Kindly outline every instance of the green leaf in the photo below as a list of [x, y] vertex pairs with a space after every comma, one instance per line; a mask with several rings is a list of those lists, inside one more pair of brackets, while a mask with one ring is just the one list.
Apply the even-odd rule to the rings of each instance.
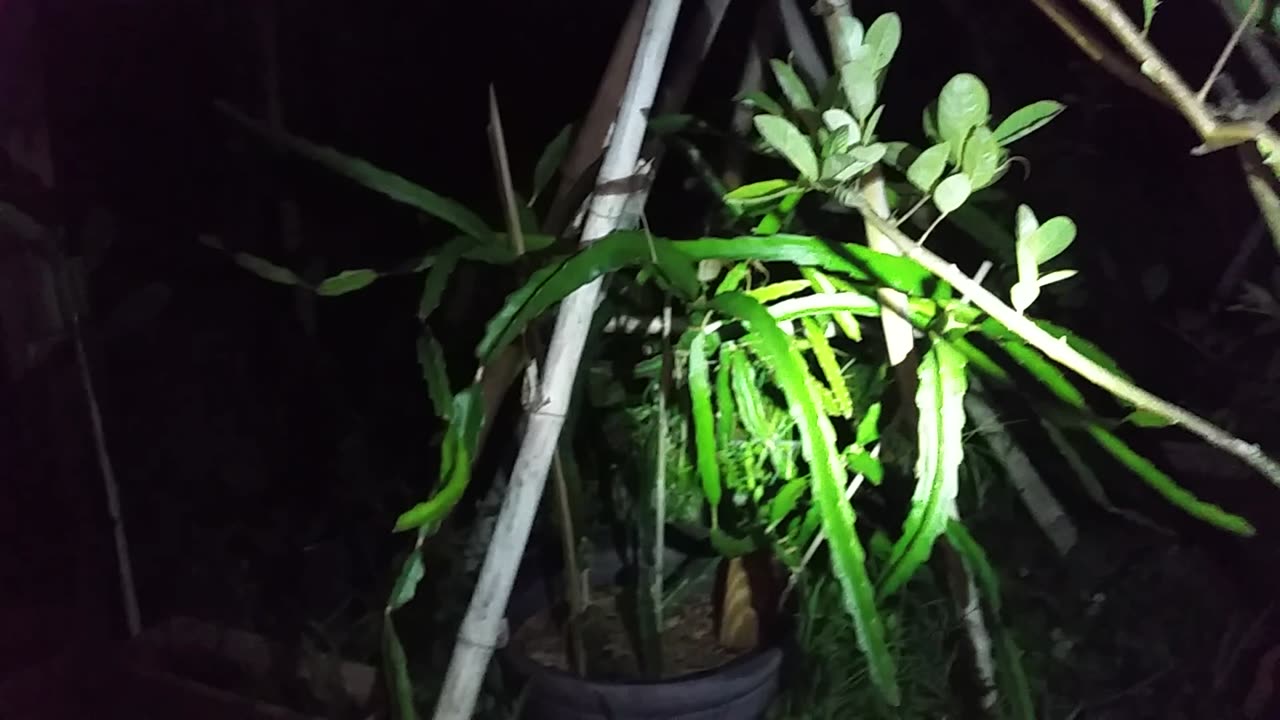
[[865, 122], [862, 135], [863, 142], [873, 142], [876, 136], [875, 132], [878, 126], [884, 107], [883, 105], [878, 105], [872, 112]]
[[847, 143], [851, 145], [860, 142], [862, 138], [862, 133], [857, 122], [847, 111], [837, 108], [827, 109], [822, 114], [822, 119], [828, 130], [835, 132], [845, 128]]
[[390, 611], [398, 610], [412, 600], [416, 593], [417, 587], [425, 575], [425, 568], [420, 547], [416, 543], [404, 561], [400, 572], [393, 587], [387, 606]]
[[938, 105], [937, 101], [933, 101], [926, 106], [922, 114], [922, 131], [926, 138], [935, 143], [944, 141], [946, 139], [940, 133], [938, 125]]
[[384, 615], [382, 638], [384, 665], [388, 669], [387, 674], [388, 692], [394, 720], [419, 720], [414, 703], [413, 681], [404, 649], [390, 615]]
[[814, 317], [806, 317], [801, 320], [805, 336], [831, 393], [834, 414], [847, 418], [852, 417], [853, 407], [851, 395], [834, 352], [825, 335], [823, 324], [818, 322]]
[[855, 444], [861, 447], [866, 448], [879, 439], [880, 435], [878, 424], [881, 415], [882, 405], [878, 400], [870, 406], [857, 425], [855, 437]]
[[1011, 632], [1003, 619], [1001, 596], [997, 575], [982, 548], [959, 521], [952, 521], [947, 528], [947, 536], [974, 579], [980, 595], [990, 611], [996, 643], [997, 666], [1000, 679], [1001, 693], [1011, 704], [1012, 717], [1018, 720], [1035, 720], [1037, 713], [1022, 661], [1022, 655]]
[[792, 189], [794, 185], [793, 181], [782, 179], [774, 179], [755, 182], [741, 186], [725, 194], [724, 200], [748, 200], [774, 196], [780, 191]]
[[900, 18], [896, 13], [887, 13], [878, 17], [867, 30], [863, 44], [871, 48], [874, 67], [878, 71], [883, 71], [891, 62], [901, 41], [902, 29]]
[[907, 169], [906, 175], [909, 181], [918, 188], [926, 192], [931, 192], [945, 170], [950, 152], [950, 146], [946, 141], [934, 145], [920, 153]]
[[525, 331], [526, 327], [575, 290], [608, 273], [627, 267], [653, 267], [656, 257], [656, 268], [669, 283], [676, 294], [687, 300], [695, 298], [702, 290], [696, 274], [696, 262], [682, 251], [683, 244], [648, 236], [642, 231], [614, 233], [602, 238], [561, 261], [551, 263], [535, 271], [525, 284], [509, 295], [503, 305], [487, 324], [484, 336], [476, 350], [478, 360], [484, 365], [496, 353]]
[[[858, 243], [833, 243], [817, 237], [778, 233], [768, 237], [742, 236], [731, 238], [704, 238], [678, 241], [673, 244], [686, 256], [696, 262], [708, 259], [787, 263], [801, 267], [816, 267], [856, 282], [877, 282], [909, 295], [924, 296], [926, 283], [932, 283], [932, 275], [914, 261], [903, 257], [878, 253]], [[608, 237], [633, 237], [643, 242], [644, 234], [640, 231], [618, 231]]]
[[1124, 422], [1132, 424], [1138, 427], [1149, 428], [1160, 428], [1169, 427], [1174, 424], [1166, 418], [1144, 409], [1137, 409], [1124, 418]]
[[1065, 280], [1075, 276], [1079, 271], [1072, 269], [1062, 269], [1047, 273], [1039, 277], [1038, 281], [1038, 285], [1042, 288], [1051, 284]]
[[436, 261], [428, 271], [424, 279], [423, 291], [420, 297], [417, 317], [420, 322], [425, 322], [438, 307], [450, 279], [454, 273], [466, 247], [472, 244], [467, 238], [457, 238], [445, 244], [436, 257]]
[[845, 451], [845, 458], [851, 470], [861, 475], [872, 484], [878, 486], [882, 484], [884, 471], [882, 463], [869, 453], [852, 446]]
[[708, 361], [706, 353], [706, 333], [700, 331], [694, 335], [689, 351], [687, 372], [693, 422], [695, 434], [695, 446], [698, 469], [705, 497], [713, 510], [719, 506], [722, 492], [719, 461], [716, 444], [716, 428], [712, 403]]
[[779, 179], [761, 181], [741, 186], [725, 194], [723, 200], [727, 206], [739, 213], [745, 213], [775, 206], [796, 189], [793, 181]]
[[262, 258], [241, 252], [236, 252], [232, 254], [233, 260], [243, 268], [266, 280], [284, 285], [297, 286], [306, 284], [291, 270], [274, 264]]
[[[492, 264], [504, 265], [512, 263], [520, 257], [510, 237], [507, 233], [496, 233], [492, 240], [477, 243], [464, 237], [455, 238], [449, 242], [457, 242], [459, 248], [464, 248], [460, 254], [463, 259]], [[526, 232], [523, 236], [525, 253], [539, 252], [552, 246], [557, 238], [551, 234]]]
[[430, 499], [419, 503], [399, 516], [394, 527], [395, 532], [421, 528], [429, 535], [434, 533], [438, 526], [461, 498], [471, 478], [471, 468], [477, 440], [484, 416], [482, 390], [480, 384], [475, 384], [455, 395], [450, 413], [451, 420], [442, 443], [442, 454], [440, 468], [442, 485]]
[[575, 129], [574, 124], [568, 124], [558, 132], [556, 136], [550, 141], [538, 158], [534, 171], [531, 202], [537, 199], [552, 180], [568, 153]]
[[747, 262], [740, 262], [731, 267], [715, 290], [714, 294], [717, 295], [737, 290], [750, 273], [750, 264]]
[[[801, 267], [800, 270], [803, 277], [807, 280], [814, 291], [821, 294], [833, 294], [839, 291], [829, 277], [817, 269]], [[858, 322], [850, 312], [838, 312], [833, 314], [833, 319], [847, 338], [856, 342], [862, 340], [861, 328]]]
[[794, 295], [810, 288], [809, 282], [804, 279], [790, 279], [764, 285], [744, 292], [760, 302], [765, 303]]
[[321, 146], [299, 137], [277, 130], [250, 118], [225, 103], [217, 103], [222, 112], [271, 144], [302, 156], [365, 187], [446, 222], [470, 237], [481, 240], [491, 239], [494, 233], [480, 217], [456, 201], [439, 195], [398, 175], [359, 158], [348, 156], [332, 148]]
[[941, 181], [933, 192], [934, 203], [942, 214], [946, 215], [956, 210], [966, 202], [973, 190], [969, 179], [964, 173], [957, 173]]
[[753, 341], [751, 349], [759, 356], [786, 398], [789, 412], [800, 432], [802, 453], [811, 472], [810, 483], [811, 494], [821, 516], [823, 530], [828, 540], [833, 568], [841, 586], [846, 607], [852, 618], [860, 648], [867, 660], [870, 677], [886, 701], [894, 707], [901, 703], [894, 660], [886, 642], [883, 621], [876, 607], [874, 591], [865, 567], [865, 554], [855, 527], [855, 514], [844, 496], [847, 477], [835, 443], [835, 431], [826, 415], [822, 413], [802, 357], [790, 338], [783, 333], [762, 305], [745, 295], [735, 293], [716, 297], [711, 304], [714, 309], [737, 318], [747, 325]]
[[318, 295], [328, 297], [341, 295], [365, 288], [378, 279], [379, 274], [371, 269], [356, 269], [354, 270], [346, 270], [336, 275], [325, 279], [316, 287], [315, 291]]
[[959, 486], [959, 469], [963, 459], [963, 431], [966, 419], [963, 402], [967, 390], [966, 359], [962, 353], [945, 342], [935, 342], [922, 359], [918, 372], [916, 403], [918, 414], [918, 455], [915, 467], [916, 485], [902, 535], [896, 543], [880, 584], [881, 597], [891, 594], [907, 582], [928, 558], [935, 542], [945, 531], [949, 522], [957, 516], [956, 503]]
[[1035, 276], [1030, 278], [1021, 280], [1013, 284], [1010, 289], [1010, 304], [1015, 311], [1022, 313], [1030, 307], [1039, 296], [1040, 292], [1040, 286]]
[[840, 68], [841, 86], [849, 103], [854, 117], [864, 122], [875, 108], [877, 96], [875, 58], [870, 47], [860, 46], [850, 57], [851, 59]]
[[[1133, 451], [1126, 443], [1100, 424], [1091, 422], [1086, 425], [1085, 430], [1100, 446], [1172, 504], [1192, 516], [1227, 531], [1246, 536], [1253, 535], [1256, 531], [1248, 521], [1215, 505], [1202, 501], [1183, 488], [1146, 458]], [[1080, 410], [1089, 410], [1084, 397], [1056, 365], [1019, 339], [1001, 338], [997, 335], [996, 340], [1011, 357], [1067, 405]], [[987, 324], [981, 327], [987, 333]]]
[[978, 126], [972, 131], [965, 146], [961, 163], [962, 168], [972, 181], [973, 189], [977, 190], [990, 185], [996, 177], [997, 171], [1003, 159], [1003, 152], [994, 139], [990, 130], [984, 126]]
[[1073, 221], [1065, 216], [1057, 216], [1042, 223], [1026, 242], [1029, 254], [1033, 257], [1038, 265], [1042, 265], [1054, 258], [1066, 249], [1074, 240], [1076, 236], [1076, 227]]
[[989, 96], [986, 88], [980, 79], [970, 73], [961, 73], [956, 75], [945, 84], [938, 98], [937, 111], [937, 130], [943, 140], [949, 141], [953, 152], [959, 153], [963, 148], [971, 130], [986, 124], [989, 116]]
[[808, 138], [793, 124], [785, 118], [769, 115], [759, 115], [754, 118], [755, 127], [767, 143], [789, 161], [804, 178], [812, 182], [818, 179], [818, 159]]
[[776, 526], [794, 510], [800, 497], [808, 487], [808, 482], [804, 480], [796, 480], [783, 486], [769, 503], [769, 526]]
[[1177, 483], [1145, 457], [1139, 454], [1111, 431], [1097, 424], [1091, 424], [1086, 429], [1096, 442], [1128, 469], [1136, 474], [1166, 500], [1189, 515], [1216, 527], [1241, 536], [1250, 537], [1256, 534], [1256, 529], [1247, 519], [1225, 510], [1217, 505], [1203, 501]]
[[770, 64], [774, 75], [783, 93], [792, 109], [797, 111], [814, 110], [813, 100], [806, 86], [790, 64], [777, 59], [771, 59]]
[[417, 342], [417, 360], [437, 417], [447, 421], [450, 417], [453, 394], [450, 388], [445, 361], [442, 348], [432, 333], [425, 326]]
[[784, 108], [774, 100], [766, 94], [760, 91], [751, 91], [741, 96], [736, 102], [757, 108], [771, 115], [779, 116], [783, 116], [787, 113]]
[[836, 58], [845, 57], [851, 57], [862, 47], [864, 39], [864, 27], [858, 19], [847, 13], [837, 13], [834, 17], [836, 25], [832, 38], [833, 45], [838, 45], [838, 49], [842, 51], [834, 53]]
[[771, 441], [772, 429], [767, 419], [769, 402], [763, 397], [754, 367], [750, 362], [744, 351], [735, 350], [730, 352], [731, 368], [731, 382], [738, 414], [744, 428], [751, 436], [767, 444]]
[[999, 124], [993, 133], [995, 141], [1002, 146], [1006, 146], [1030, 134], [1047, 124], [1064, 110], [1065, 106], [1055, 101], [1049, 100], [1042, 100], [1023, 107], [1015, 111]]
[[1019, 242], [1026, 242], [1035, 232], [1039, 227], [1039, 222], [1031, 208], [1024, 204], [1020, 204], [1017, 209], [1016, 214], [1016, 237]]
[[[1158, 6], [1161, 4], [1161, 0], [1143, 0], [1143, 24], [1142, 31], [1144, 34], [1149, 32], [1151, 26]], [[1247, 4], [1237, 3], [1238, 6], [1244, 6], [1247, 10]]]

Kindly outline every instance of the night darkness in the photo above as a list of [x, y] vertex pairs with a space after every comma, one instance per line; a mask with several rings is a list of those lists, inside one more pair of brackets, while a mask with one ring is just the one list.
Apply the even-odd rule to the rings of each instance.
[[[264, 143], [216, 110], [218, 100], [260, 119], [268, 112], [262, 28], [275, 24], [280, 112], [288, 132], [387, 168], [501, 223], [487, 134], [489, 85], [497, 92], [516, 184], [527, 183], [542, 147], [588, 108], [631, 4], [624, 0], [515, 2], [276, 0], [0, 0], [0, 134], [47, 127], [54, 182], [48, 186], [19, 161], [0, 154], [0, 200], [58, 231], [68, 256], [87, 258], [84, 337], [125, 522], [144, 628], [187, 616], [253, 631], [289, 647], [329, 642], [352, 660], [379, 667], [378, 624], [395, 569], [413, 536], [389, 532], [398, 515], [436, 486], [441, 435], [415, 355], [419, 279], [390, 277], [347, 297], [314, 299], [309, 321], [296, 292], [246, 273], [201, 237], [320, 278], [346, 268], [387, 267], [437, 250], [454, 234], [441, 223]], [[1259, 316], [1222, 311], [1245, 286], [1220, 299], [1219, 281], [1260, 220], [1234, 151], [1191, 156], [1199, 138], [1179, 115], [1120, 82], [1087, 58], [1032, 3], [1013, 0], [854, 1], [859, 18], [898, 12], [905, 34], [883, 94], [885, 135], [920, 142], [920, 110], [956, 72], [974, 72], [986, 82], [996, 118], [1035, 100], [1057, 99], [1068, 109], [1015, 148], [1023, 159], [997, 186], [1009, 210], [1025, 201], [1044, 216], [1070, 214], [1080, 229], [1070, 260], [1081, 276], [1035, 311], [1095, 341], [1143, 386], [1274, 452], [1280, 452], [1280, 357]], [[1279, 596], [1280, 495], [1228, 455], [1184, 447], [1190, 434], [1116, 430], [1187, 489], [1255, 523], [1257, 538], [1237, 540], [1171, 510], [1133, 474], [1095, 449], [1089, 457], [1112, 503], [1176, 531], [1176, 538], [1150, 533], [1098, 507], [1073, 479], [1077, 471], [1046, 449], [1043, 472], [1079, 525], [1087, 557], [1127, 558], [1102, 588], [1076, 589], [1074, 565], [1056, 561], [1030, 521], [999, 518], [1019, 511], [1016, 495], [989, 501], [978, 534], [1013, 589], [1004, 614], [1027, 619], [1023, 645], [1048, 658], [1080, 593], [1117, 596], [1122, 609], [1078, 629], [1074, 676], [1037, 665], [1053, 697], [1073, 699], [1084, 709], [1072, 718], [1244, 718], [1213, 703], [1245, 695], [1280, 628], [1254, 619]], [[83, 678], [115, 667], [127, 644], [109, 513], [72, 343], [45, 343], [29, 363], [12, 343], [41, 339], [0, 325], [0, 720], [63, 717], [50, 696], [96, 697], [115, 681]], [[470, 354], [513, 279], [462, 266], [432, 323], [458, 385], [470, 381]], [[726, 127], [760, 0], [738, 0], [731, 5], [685, 110], [715, 127]], [[1194, 87], [1200, 85], [1230, 33], [1212, 0], [1163, 5], [1150, 37]], [[400, 632], [421, 673], [442, 674], [455, 633], [447, 615], [471, 590], [440, 578], [458, 562], [443, 545], [431, 548], [419, 614]], [[668, 238], [700, 235], [710, 202], [684, 158], [674, 153], [662, 169], [646, 214], [653, 233]], [[505, 418], [450, 531], [464, 535], [494, 468], [512, 459], [517, 422]], [[1224, 653], [1178, 623], [1248, 636], [1221, 682], [1187, 658]], [[0, 228], [0, 303], [37, 287]], [[1238, 280], [1275, 290], [1275, 251], [1264, 235]], [[1250, 64], [1235, 56], [1225, 70], [1245, 98], [1267, 92]], [[929, 246], [972, 267], [986, 255], [943, 237]], [[530, 542], [537, 552], [558, 553], [554, 528], [540, 521]], [[281, 203], [296, 209], [298, 247], [282, 240]], [[1014, 430], [1034, 461], [1046, 443], [1036, 432]], [[1087, 650], [1102, 636], [1131, 638], [1126, 650]], [[1177, 707], [1172, 688], [1214, 698]], [[87, 717], [143, 717], [103, 704]], [[1065, 717], [1072, 707], [1045, 703], [1042, 717]]]

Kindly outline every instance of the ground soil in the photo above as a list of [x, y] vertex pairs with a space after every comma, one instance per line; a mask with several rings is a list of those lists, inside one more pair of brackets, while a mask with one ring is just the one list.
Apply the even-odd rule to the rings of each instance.
[[[745, 653], [722, 647], [718, 642], [711, 603], [706, 595], [691, 593], [668, 614], [662, 631], [663, 667], [662, 677], [667, 678], [711, 669], [722, 665]], [[589, 638], [600, 638], [595, 642], [588, 641], [588, 676], [594, 679], [633, 680], [641, 677], [634, 647], [619, 605], [621, 590], [614, 588], [606, 592], [598, 592], [592, 599], [589, 626], [583, 633]], [[569, 670], [564, 626], [555, 613], [544, 609], [520, 626], [512, 637], [515, 647], [540, 664], [565, 671]]]

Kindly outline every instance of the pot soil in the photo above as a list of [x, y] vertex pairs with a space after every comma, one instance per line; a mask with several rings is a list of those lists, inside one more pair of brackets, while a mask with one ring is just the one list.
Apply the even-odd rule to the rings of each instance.
[[[615, 585], [599, 588], [592, 598], [589, 639], [590, 677], [581, 678], [568, 671], [562, 607], [550, 604], [547, 583], [537, 583], [514, 594], [508, 609], [508, 626], [514, 630], [499, 658], [516, 686], [522, 687], [524, 720], [751, 720], [762, 717], [777, 692], [783, 652], [776, 643], [742, 653], [719, 646], [708, 593], [690, 593], [671, 614], [662, 633], [664, 674], [660, 680], [638, 680], [638, 665], [619, 604], [621, 590]], [[612, 573], [593, 573], [593, 577], [611, 577]]]

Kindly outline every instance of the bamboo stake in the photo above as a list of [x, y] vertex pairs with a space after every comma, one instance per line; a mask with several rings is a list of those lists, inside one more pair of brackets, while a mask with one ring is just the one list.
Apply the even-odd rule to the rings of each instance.
[[[602, 277], [568, 295], [560, 307], [548, 352], [540, 406], [532, 409], [511, 480], [477, 584], [461, 627], [435, 712], [434, 720], [471, 720], [480, 687], [497, 641], [516, 574], [541, 497], [563, 424], [584, 344], [601, 291]], [[626, 179], [634, 173], [647, 122], [648, 111], [653, 103], [680, 7], [680, 0], [653, 0], [649, 7], [629, 81], [618, 111], [613, 138], [605, 155], [597, 184]], [[580, 242], [588, 244], [612, 232], [628, 195], [597, 193], [591, 203]]]

